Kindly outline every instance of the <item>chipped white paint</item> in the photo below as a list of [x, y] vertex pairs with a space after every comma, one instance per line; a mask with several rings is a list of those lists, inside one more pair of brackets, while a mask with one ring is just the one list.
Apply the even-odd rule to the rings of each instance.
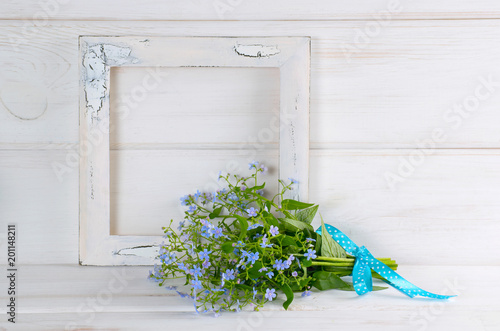
[[280, 53], [280, 51], [276, 45], [272, 46], [263, 45], [257, 44], [251, 45], [247, 45], [237, 44], [234, 48], [235, 52], [239, 55], [251, 57], [269, 57]]
[[128, 248], [125, 248], [121, 249], [115, 253], [116, 255], [129, 256], [135, 256], [144, 258], [148, 259], [152, 256], [157, 256], [159, 251], [159, 246], [157, 245], [148, 245], [144, 246], [136, 246]]
[[119, 66], [132, 63], [136, 63], [138, 60], [130, 56], [131, 49], [127, 47], [122, 47], [109, 44], [101, 44], [87, 45], [84, 41], [83, 68], [82, 77], [85, 87], [85, 96], [87, 107], [87, 111], [92, 110], [92, 116], [97, 116], [103, 105], [103, 99], [109, 95], [109, 68], [112, 66]]
[[81, 51], [80, 132], [80, 147], [82, 151], [80, 171], [80, 263], [94, 265], [137, 265], [152, 264], [157, 252], [150, 246], [157, 246], [163, 239], [159, 236], [142, 236], [110, 235], [110, 193], [109, 104], [110, 68], [122, 66], [168, 67], [215, 67], [280, 68], [279, 166], [278, 173], [279, 178], [293, 178], [299, 181], [299, 186], [287, 196], [304, 202], [308, 200], [309, 162], [309, 95], [310, 37], [261, 37], [257, 38], [239, 37], [218, 38], [206, 37], [142, 37], [80, 37]]

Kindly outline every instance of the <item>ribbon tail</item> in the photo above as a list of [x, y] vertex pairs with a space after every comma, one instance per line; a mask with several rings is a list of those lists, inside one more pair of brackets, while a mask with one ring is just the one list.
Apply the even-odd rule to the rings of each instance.
[[358, 295], [361, 295], [366, 293], [372, 291], [373, 287], [372, 282], [371, 268], [365, 262], [358, 258], [357, 257], [354, 265], [352, 274], [353, 280], [353, 285], [355, 290]]
[[366, 285], [367, 289], [369, 292], [373, 290], [373, 286], [371, 270], [369, 267], [366, 267], [364, 271], [365, 275]]
[[418, 296], [433, 298], [438, 299], [446, 299], [457, 296], [455, 295], [450, 295], [452, 296], [435, 294], [424, 290], [416, 286], [401, 276], [382, 262], [378, 260], [369, 252], [369, 264], [371, 269], [385, 279], [382, 280], [395, 288], [411, 298]]

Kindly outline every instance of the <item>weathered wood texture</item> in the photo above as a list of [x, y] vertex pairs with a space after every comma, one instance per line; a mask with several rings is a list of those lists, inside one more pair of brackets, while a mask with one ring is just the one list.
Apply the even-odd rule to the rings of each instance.
[[181, 298], [176, 294], [144, 279], [148, 271], [148, 267], [90, 267], [46, 265], [46, 266], [22, 266], [19, 281], [24, 287], [19, 299], [19, 321], [14, 325], [0, 324], [10, 330], [72, 330], [100, 330], [104, 329], [123, 330], [166, 329], [173, 330], [196, 329], [201, 327], [205, 330], [309, 330], [313, 324], [315, 330], [329, 330], [333, 329], [411, 331], [424, 329], [432, 331], [451, 330], [472, 330], [493, 331], [498, 329], [499, 302], [496, 298], [500, 295], [500, 290], [496, 284], [499, 267], [483, 267], [481, 281], [467, 269], [459, 267], [400, 266], [401, 273], [412, 281], [426, 289], [459, 296], [446, 302], [422, 299], [409, 299], [394, 289], [371, 293], [358, 298], [354, 292], [335, 291], [315, 292], [309, 297], [297, 297], [286, 312], [281, 306], [282, 298], [268, 304], [259, 312], [227, 312], [217, 319], [209, 315], [197, 315], [189, 299]]
[[415, 1], [411, 0], [362, 0], [354, 2], [347, 0], [317, 0], [308, 2], [299, 0], [277, 0], [273, 1], [259, 0], [215, 0], [211, 1], [193, 0], [184, 1], [168, 0], [159, 2], [149, 1], [140, 5], [131, 0], [117, 0], [104, 2], [96, 0], [79, 1], [59, 0], [47, 0], [43, 1], [31, 0], [18, 1], [14, 0], [4, 0], [0, 6], [0, 19], [24, 19], [29, 20], [36, 19], [44, 23], [47, 16], [56, 20], [198, 20], [348, 20], [357, 19], [372, 20], [378, 17], [384, 17], [388, 16], [397, 19], [473, 19], [500, 18], [500, 6], [495, 0], [478, 0], [474, 1], [460, 0], [453, 1], [447, 0], [436, 1], [430, 0]]
[[[365, 29], [366, 22], [137, 22], [51, 22], [50, 26], [38, 28], [26, 37], [23, 33], [23, 21], [0, 21], [0, 60], [3, 65], [1, 87], [2, 111], [0, 115], [0, 143], [3, 148], [38, 148], [32, 144], [39, 144], [46, 148], [54, 148], [52, 144], [62, 144], [59, 149], [78, 142], [78, 65], [78, 36], [97, 34], [124, 35], [181, 36], [199, 35], [214, 36], [237, 35], [245, 36], [266, 35], [307, 35], [312, 37], [311, 54], [311, 146], [325, 148], [416, 148], [418, 140], [429, 138], [434, 128], [444, 128], [448, 138], [439, 144], [439, 148], [496, 148], [500, 146], [500, 133], [496, 127], [499, 115], [496, 106], [500, 98], [499, 88], [500, 74], [497, 68], [500, 39], [497, 32], [500, 24], [497, 20], [447, 20], [441, 21], [396, 21], [381, 29], [379, 34], [355, 44], [354, 40], [358, 29]], [[487, 86], [493, 91], [479, 106], [476, 111], [453, 111], [454, 104], [463, 104], [490, 75], [494, 83]], [[198, 98], [192, 101], [193, 108], [202, 109], [204, 104], [220, 100], [221, 94], [209, 94], [214, 90], [197, 88]], [[188, 84], [193, 79], [186, 73], [186, 78], [179, 81], [179, 85]], [[214, 82], [225, 76], [223, 72], [214, 75]], [[482, 88], [481, 93], [487, 93], [488, 89]], [[18, 46], [11, 40], [20, 40]]]
[[[399, 258], [408, 263], [498, 264], [497, 242], [490, 237], [499, 227], [497, 198], [500, 178], [497, 150], [474, 150], [470, 148], [498, 148], [500, 135], [497, 125], [500, 121], [497, 64], [500, 51], [499, 22], [495, 20], [476, 21], [393, 21], [347, 61], [341, 46], [351, 43], [356, 30], [365, 28], [366, 22], [54, 22], [26, 36], [22, 34], [22, 21], [0, 21], [1, 103], [0, 119], [1, 175], [4, 186], [1, 212], [2, 220], [18, 222], [21, 232], [20, 254], [24, 263], [77, 263], [78, 213], [77, 175], [78, 159], [78, 35], [229, 35], [308, 35], [312, 37], [311, 92], [311, 147], [313, 151], [311, 166], [311, 201], [320, 202], [325, 215], [346, 230], [368, 239], [370, 248], [383, 253], [401, 252]], [[176, 170], [175, 166], [157, 157], [158, 166], [148, 174], [133, 175], [144, 165], [120, 151], [134, 149], [175, 151], [189, 146], [195, 156], [198, 150], [216, 150], [209, 158], [217, 157], [217, 150], [236, 149], [257, 137], [254, 129], [268, 125], [279, 98], [278, 78], [273, 70], [247, 71], [243, 69], [211, 70], [207, 68], [195, 74], [189, 70], [173, 72], [136, 108], [117, 127], [131, 129], [110, 135], [117, 168], [126, 180], [116, 188], [115, 207], [127, 205], [121, 214], [136, 215], [139, 208], [129, 202], [144, 203], [149, 225], [136, 230], [149, 235], [166, 220], [179, 217], [178, 209], [165, 215], [168, 205], [152, 205], [157, 196], [173, 197], [184, 194], [200, 185], [197, 178], [178, 193], [154, 178]], [[447, 139], [434, 145], [422, 165], [391, 190], [384, 178], [387, 171], [395, 174], [422, 140], [428, 148], [433, 130], [440, 128], [447, 134]], [[492, 89], [489, 98], [481, 101], [477, 111], [455, 112], [450, 123], [444, 118], [455, 103], [462, 103], [480, 87], [482, 95]], [[207, 133], [199, 114], [203, 110], [211, 110], [209, 122], [216, 120], [235, 139], [228, 145], [218, 144], [229, 137], [221, 132]], [[180, 129], [177, 134], [148, 126], [165, 121], [160, 115], [163, 108], [181, 128], [193, 124], [192, 136]], [[128, 92], [141, 72], [119, 71], [113, 74], [125, 78], [116, 88], [117, 94]], [[277, 145], [274, 137], [259, 147], [251, 158], [268, 161]], [[241, 111], [242, 130], [231, 131], [231, 119], [235, 113], [232, 101]], [[472, 238], [471, 245], [484, 244], [492, 248], [479, 255], [465, 245]], [[200, 157], [185, 171], [187, 179], [207, 158]], [[121, 231], [130, 233], [134, 220], [130, 217], [123, 220]], [[27, 38], [18, 48], [10, 39], [21, 37]], [[480, 82], [490, 75], [494, 83], [487, 86]], [[451, 230], [457, 240], [444, 241]], [[353, 154], [348, 148], [362, 148], [361, 154]], [[176, 85], [176, 92], [162, 94]], [[121, 156], [131, 161], [120, 165]], [[190, 87], [197, 97], [189, 99]], [[153, 184], [150, 191], [146, 190], [145, 182]], [[384, 240], [368, 235], [377, 232]], [[239, 97], [234, 101], [226, 92]], [[450, 152], [441, 148], [457, 148]], [[211, 181], [210, 170], [205, 177]], [[148, 139], [156, 144], [144, 144]], [[236, 79], [231, 70], [237, 70]]]
[[[20, 263], [18, 325], [0, 323], [0, 330], [59, 330], [66, 326], [84, 329], [147, 329], [268, 330], [346, 329], [353, 330], [495, 330], [499, 328], [498, 284], [500, 157], [499, 64], [500, 52], [500, 2], [491, 0], [419, 1], [276, 0], [154, 1], [130, 1], [5, 0], [0, 3], [0, 226], [18, 223], [18, 256]], [[312, 297], [295, 301], [291, 312], [280, 311], [280, 301], [265, 307], [266, 316], [253, 313], [227, 314], [218, 319], [194, 315], [191, 304], [146, 281], [148, 267], [128, 267], [124, 277], [120, 268], [78, 266], [78, 143], [78, 37], [83, 35], [210, 36], [311, 36], [311, 155], [310, 200], [320, 203], [323, 216], [378, 256], [386, 255], [416, 267], [401, 266], [401, 274], [422, 287], [439, 293], [456, 289], [461, 296], [447, 303], [406, 298], [393, 290], [357, 297], [349, 292], [314, 293]], [[176, 196], [213, 183], [214, 171], [227, 166], [227, 156], [243, 146], [253, 151], [251, 158], [269, 163], [276, 170], [278, 159], [276, 135], [256, 147], [256, 129], [268, 126], [279, 104], [279, 76], [271, 70], [215, 69], [168, 70], [169, 76], [121, 121], [111, 135], [111, 205], [119, 217], [110, 225], [116, 233], [153, 235], [170, 218], [180, 219]], [[145, 71], [115, 70], [119, 84], [112, 87], [117, 94], [126, 95]], [[169, 159], [193, 160], [178, 177], [179, 167]], [[424, 161], [419, 161], [417, 148], [430, 148]], [[6, 252], [5, 232], [0, 230], [0, 251]], [[435, 131], [447, 134], [440, 142], [431, 141]], [[390, 186], [386, 174], [403, 175]], [[105, 295], [114, 279], [111, 302]], [[222, 129], [217, 132], [206, 132], [215, 123]], [[237, 129], [232, 124], [236, 119], [246, 124]], [[411, 157], [418, 165], [407, 165]], [[161, 114], [169, 114], [169, 123]]]
[[[340, 150], [336, 151], [311, 151], [311, 181], [310, 200], [320, 203], [324, 218], [339, 226], [358, 243], [365, 245], [378, 256], [386, 255], [396, 258], [400, 263], [462, 265], [499, 265], [500, 242], [493, 237], [500, 229], [497, 198], [500, 192], [500, 169], [496, 166], [500, 161], [500, 155], [497, 151], [443, 150], [432, 156], [395, 190], [389, 188], [383, 176], [384, 172], [398, 167], [400, 158], [406, 155], [407, 151]], [[78, 263], [78, 171], [75, 167], [59, 181], [52, 168], [55, 161], [64, 164], [68, 151], [10, 151], [0, 151], [0, 166], [4, 193], [2, 203], [4, 207], [0, 211], [1, 219], [19, 223], [19, 258], [22, 263], [32, 264], [47, 263]], [[137, 215], [140, 204], [146, 207], [138, 231], [161, 231], [160, 227], [172, 218], [179, 222], [182, 213], [176, 205], [176, 194], [165, 186], [173, 173], [178, 173], [175, 166], [169, 166], [168, 156], [193, 159], [176, 180], [186, 186], [179, 186], [177, 195], [182, 195], [204, 184], [213, 183], [213, 172], [209, 171], [195, 176], [201, 164], [207, 164], [205, 152], [164, 152], [160, 153], [128, 151], [121, 155], [128, 160], [119, 169], [127, 180], [116, 187], [116, 206], [124, 206], [127, 202], [136, 201], [136, 206], [128, 204], [122, 212]], [[218, 159], [213, 153], [209, 165], [225, 165], [226, 156], [232, 151], [222, 151]], [[144, 167], [140, 158], [132, 157], [137, 153], [149, 153], [156, 164]], [[277, 155], [268, 151], [257, 155], [257, 159], [276, 160]], [[124, 231], [131, 231], [134, 219], [127, 217], [122, 224]], [[470, 246], [479, 245], [484, 248], [480, 254]], [[167, 174], [162, 179], [161, 170], [168, 167]], [[147, 218], [148, 225], [143, 227], [142, 221]], [[173, 201], [160, 202], [158, 197]], [[194, 184], [189, 184], [193, 175], [195, 180]], [[3, 240], [1, 249], [7, 249]]]

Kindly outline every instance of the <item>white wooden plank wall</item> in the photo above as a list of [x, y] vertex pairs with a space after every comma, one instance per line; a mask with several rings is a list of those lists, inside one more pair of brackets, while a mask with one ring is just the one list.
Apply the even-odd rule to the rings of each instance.
[[[401, 16], [379, 22], [380, 32], [354, 43], [357, 33], [367, 28], [369, 21], [362, 20], [386, 5], [355, 6], [340, 2], [321, 11], [314, 5], [300, 15], [294, 11], [263, 10], [260, 16], [255, 11], [258, 6], [243, 3], [223, 18], [253, 21], [210, 22], [205, 19], [220, 19], [213, 10], [202, 11], [206, 3], [162, 3], [170, 14], [144, 5], [136, 11], [127, 10], [127, 3], [116, 10], [91, 11], [75, 3], [62, 5], [46, 25], [29, 19], [40, 10], [34, 3], [2, 2], [0, 29], [0, 99], [0, 176], [2, 187], [1, 222], [18, 222], [20, 229], [20, 259], [25, 263], [77, 263], [78, 218], [77, 169], [74, 165], [78, 138], [78, 87], [77, 56], [79, 35], [118, 35], [213, 36], [306, 35], [312, 37], [311, 98], [311, 200], [321, 203], [323, 214], [357, 236], [374, 250], [386, 254], [398, 252], [401, 262], [428, 264], [498, 264], [498, 242], [486, 238], [500, 229], [498, 205], [500, 174], [497, 170], [500, 140], [498, 105], [500, 101], [498, 60], [500, 51], [500, 23], [496, 20], [460, 20], [464, 18], [498, 17], [497, 3], [490, 1], [482, 3], [459, 2], [454, 6], [409, 5]], [[193, 156], [199, 148], [214, 148], [213, 143], [235, 137], [231, 148], [235, 149], [268, 120], [277, 102], [278, 81], [272, 70], [240, 71], [236, 76], [228, 69], [197, 73], [186, 71], [171, 72], [171, 79], [150, 95], [139, 109], [149, 109], [149, 113], [132, 112], [111, 138], [114, 158], [119, 159], [126, 149], [167, 149], [162, 156], [179, 143], [190, 143]], [[430, 140], [434, 129], [441, 129], [447, 135], [414, 171], [391, 188], [383, 177], [389, 172], [396, 174], [419, 141]], [[129, 194], [117, 194], [117, 204], [130, 206], [133, 200], [148, 201], [157, 192], [166, 193], [167, 176], [149, 192], [131, 194], [144, 177], [139, 176], [123, 182]], [[185, 130], [164, 130], [187, 122], [192, 123], [195, 130], [204, 128], [201, 123], [219, 124], [222, 129], [203, 141]], [[114, 74], [126, 92], [142, 73], [119, 68]], [[476, 110], [453, 111], [454, 104], [471, 103], [479, 87], [484, 95]], [[480, 256], [463, 246], [464, 240], [474, 244], [485, 243], [488, 248]], [[152, 106], [161, 102], [173, 107], [168, 122], [161, 115], [162, 109]], [[168, 210], [166, 205], [146, 211], [145, 218], [154, 218]], [[260, 154], [275, 161], [275, 139]], [[187, 8], [199, 8], [179, 16], [179, 21], [161, 21]], [[124, 164], [123, 176], [142, 166], [132, 161]], [[250, 120], [237, 131], [230, 122], [234, 117]], [[218, 94], [217, 84], [207, 85], [212, 80], [233, 89]], [[202, 158], [184, 173], [195, 173], [203, 159], [199, 154], [192, 159]], [[177, 195], [176, 187], [168, 187], [168, 200]], [[58, 174], [51, 168], [61, 165], [68, 171]], [[155, 221], [144, 233], [152, 231], [162, 221]], [[144, 126], [156, 122], [157, 129], [144, 130]], [[160, 177], [161, 171], [160, 167], [147, 178]], [[222, 105], [209, 116], [210, 106], [218, 104]], [[132, 224], [137, 212], [124, 222]], [[220, 99], [227, 95], [234, 96], [223, 103]], [[474, 5], [485, 10], [469, 10]], [[459, 20], [441, 20], [450, 16]], [[189, 90], [197, 96], [189, 99]], [[276, 5], [262, 2], [270, 8]], [[152, 145], [140, 147], [146, 141]]]
[[438, 1], [428, 0], [415, 1], [409, 0], [395, 0], [391, 1], [377, 0], [361, 0], [354, 2], [347, 0], [317, 0], [313, 2], [309, 2], [298, 0], [280, 0], [276, 1], [256, 0], [251, 1], [241, 0], [231, 0], [211, 1], [193, 0], [183, 1], [167, 0], [138, 6], [134, 0], [122, 0], [117, 8], [115, 1], [102, 2], [98, 0], [77, 1], [61, 0], [49, 1], [25, 0], [21, 2], [14, 0], [6, 0], [1, 3], [0, 19], [30, 19], [34, 16], [43, 19], [42, 15], [37, 13], [42, 10], [47, 12], [51, 19], [60, 20], [212, 20], [332, 20], [373, 19], [375, 15], [388, 11], [396, 13], [399, 19], [467, 19], [500, 18], [500, 4], [491, 0], [478, 0], [474, 1], [460, 0], [451, 1], [447, 0]]
[[[497, 169], [500, 141], [499, 121], [500, 75], [497, 64], [500, 52], [499, 22], [495, 20], [393, 20], [347, 59], [342, 48], [352, 44], [357, 30], [366, 28], [367, 21], [159, 22], [139, 22], [53, 21], [25, 36], [21, 34], [24, 20], [0, 21], [0, 59], [2, 66], [0, 85], [0, 177], [2, 185], [1, 222], [17, 222], [20, 227], [20, 258], [23, 263], [77, 263], [78, 209], [76, 154], [78, 138], [78, 85], [77, 56], [79, 35], [128, 35], [205, 36], [306, 35], [312, 37], [311, 98], [311, 201], [319, 202], [328, 219], [355, 234], [374, 251], [397, 257], [401, 262], [424, 264], [499, 264], [498, 243], [489, 236], [500, 229], [498, 206], [500, 174]], [[118, 123], [118, 132], [111, 137], [114, 158], [148, 151], [124, 153], [128, 149], [140, 149], [143, 142], [153, 143], [146, 149], [165, 149], [164, 156], [187, 141], [193, 157], [192, 165], [185, 169], [185, 176], [198, 171], [207, 158], [197, 154], [196, 149], [213, 148], [227, 154], [227, 147], [213, 145], [233, 136], [229, 149], [235, 150], [268, 121], [277, 102], [278, 80], [272, 70], [248, 71], [236, 69], [238, 76], [226, 69], [195, 73], [187, 69], [174, 72], [126, 119]], [[159, 208], [158, 201], [143, 217], [157, 219], [141, 230], [147, 233], [170, 217], [166, 211], [184, 191], [169, 190], [167, 177], [154, 182], [155, 177], [176, 169], [167, 156], [156, 172], [149, 173], [150, 191], [134, 190], [145, 175], [128, 177], [142, 165], [131, 160], [122, 169], [128, 194], [115, 187], [118, 206], [128, 205], [130, 217], [122, 224], [131, 224], [138, 213], [130, 201], [152, 201], [156, 193], [172, 200]], [[419, 142], [431, 140], [436, 129], [445, 134], [417, 167], [404, 166]], [[113, 75], [125, 77], [116, 88], [127, 91], [141, 72], [119, 68]], [[482, 92], [477, 109], [453, 112], [454, 105], [470, 102], [472, 108], [477, 88]], [[271, 139], [255, 158], [274, 160], [275, 141]], [[196, 134], [167, 130], [171, 124], [193, 123]], [[217, 130], [203, 140], [208, 131], [202, 122], [226, 128], [225, 134]], [[489, 247], [481, 255], [468, 248], [464, 241]], [[229, 124], [233, 117], [247, 120], [237, 131]], [[399, 176], [393, 188], [385, 179], [388, 173]], [[16, 48], [11, 39], [22, 35], [25, 41]], [[197, 188], [198, 180], [186, 185], [186, 190]], [[163, 111], [171, 111], [168, 121], [160, 116]], [[216, 86], [224, 86], [227, 90], [217, 92]], [[62, 173], [53, 171], [54, 167], [63, 167]], [[190, 85], [196, 96], [189, 98]], [[169, 104], [162, 109], [153, 104]], [[158, 126], [144, 130], [153, 122]]]
[[[5, 224], [13, 222], [18, 224], [19, 291], [18, 326], [0, 320], [0, 330], [120, 329], [143, 330], [168, 329], [247, 330], [305, 330], [314, 324], [317, 329], [386, 330], [499, 330], [498, 275], [500, 260], [500, 129], [500, 2], [492, 0], [419, 0], [328, 0], [306, 1], [294, 0], [132, 1], [2, 0], [0, 6], [0, 252], [6, 252]], [[327, 291], [294, 301], [289, 312], [279, 311], [280, 300], [266, 306], [262, 313], [225, 314], [217, 320], [193, 315], [192, 304], [145, 281], [148, 267], [78, 267], [78, 90], [78, 37], [82, 35], [192, 36], [311, 36], [310, 201], [320, 203], [322, 215], [377, 256], [391, 256], [401, 263], [401, 274], [428, 290], [461, 296], [445, 304], [427, 300], [409, 300], [393, 290], [357, 297], [351, 292]], [[154, 235], [170, 218], [181, 219], [178, 197], [198, 188], [214, 187], [217, 170], [238, 166], [254, 159], [265, 161], [272, 168], [266, 180], [276, 180], [279, 140], [275, 134], [258, 143], [262, 128], [273, 126], [279, 107], [279, 75], [273, 69], [150, 68], [158, 85], [133, 105], [122, 101], [150, 73], [143, 69], [120, 68], [112, 71], [111, 149], [112, 233]], [[125, 285], [103, 302], [114, 280]], [[5, 302], [5, 277], [1, 277], [0, 302]]]

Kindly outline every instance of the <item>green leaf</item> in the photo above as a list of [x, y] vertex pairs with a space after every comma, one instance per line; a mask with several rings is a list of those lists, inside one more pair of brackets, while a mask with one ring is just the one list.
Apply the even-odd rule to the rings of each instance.
[[375, 291], [384, 290], [389, 288], [387, 287], [377, 286], [373, 286], [372, 290]]
[[283, 251], [284, 252], [288, 255], [300, 253], [299, 252], [302, 250], [298, 247], [294, 245], [289, 245], [291, 246], [287, 246]]
[[282, 241], [281, 240], [281, 244], [283, 247], [293, 245], [297, 246], [297, 242], [295, 241], [293, 237], [285, 235]]
[[252, 291], [254, 289], [251, 286], [243, 284], [237, 284], [234, 286], [238, 289], [240, 289], [248, 291]]
[[254, 265], [250, 268], [248, 270], [248, 276], [252, 279], [258, 278], [264, 275], [266, 273], [264, 272], [259, 272], [259, 271], [262, 267], [262, 263], [259, 261], [258, 261], [254, 263]]
[[286, 199], [281, 202], [281, 204], [282, 208], [286, 210], [298, 210], [307, 208], [313, 206], [314, 204], [307, 203], [301, 202], [294, 200], [290, 199]]
[[[389, 287], [376, 286], [372, 286], [372, 290], [374, 291], [378, 291], [387, 289]], [[339, 288], [339, 290], [350, 291], [354, 291], [353, 283], [345, 282], [353, 288]]]
[[323, 266], [323, 270], [333, 272], [339, 276], [340, 277], [342, 277], [352, 275], [352, 267], [337, 267]]
[[279, 226], [279, 223], [275, 216], [268, 212], [264, 211], [263, 210], [262, 214], [266, 222], [270, 225]]
[[311, 231], [314, 232], [314, 231], [313, 227], [309, 224], [295, 220], [288, 218], [284, 218], [286, 219], [281, 219], [282, 223], [285, 226], [285, 230], [294, 233], [299, 230], [306, 230], [306, 229]]
[[338, 276], [332, 272], [322, 271], [318, 271], [313, 274], [313, 277], [315, 280], [312, 285], [320, 290], [336, 289], [347, 290], [354, 290], [353, 285], [348, 283], [344, 281]]
[[226, 253], [230, 253], [234, 251], [233, 242], [228, 241], [221, 245], [221, 249]]
[[303, 259], [302, 261], [301, 259], [301, 264], [302, 266], [307, 268], [308, 267], [312, 266], [312, 261], [307, 259]]
[[291, 283], [290, 286], [293, 292], [303, 292], [307, 287], [309, 283], [312, 279], [312, 277], [308, 277], [304, 278], [301, 278], [297, 279], [297, 282]]
[[317, 252], [321, 252], [322, 240], [322, 236], [315, 232], [314, 235], [315, 233], [315, 238], [313, 239], [316, 239], [315, 246], [316, 253]]
[[322, 218], [322, 224], [321, 228], [322, 233], [321, 238], [322, 236], [321, 242], [322, 240], [321, 247], [321, 256], [339, 258], [345, 258], [346, 254], [345, 250], [333, 239], [326, 229]]
[[287, 310], [287, 309], [292, 302], [294, 298], [294, 295], [292, 290], [289, 285], [285, 283], [286, 284], [280, 285], [280, 289], [284, 292], [287, 298], [287, 299], [283, 304], [284, 309]]
[[314, 218], [318, 210], [319, 206], [317, 205], [314, 206], [300, 211], [296, 213], [296, 219], [302, 222], [310, 224]]
[[223, 208], [224, 207], [220, 207], [215, 209], [212, 211], [213, 212], [209, 214], [209, 218], [212, 219], [213, 219], [219, 216]]
[[240, 227], [240, 233], [239, 238], [240, 240], [244, 238], [246, 235], [247, 230], [248, 226], [248, 222], [246, 218], [242, 216], [236, 215], [233, 216], [238, 220]]

